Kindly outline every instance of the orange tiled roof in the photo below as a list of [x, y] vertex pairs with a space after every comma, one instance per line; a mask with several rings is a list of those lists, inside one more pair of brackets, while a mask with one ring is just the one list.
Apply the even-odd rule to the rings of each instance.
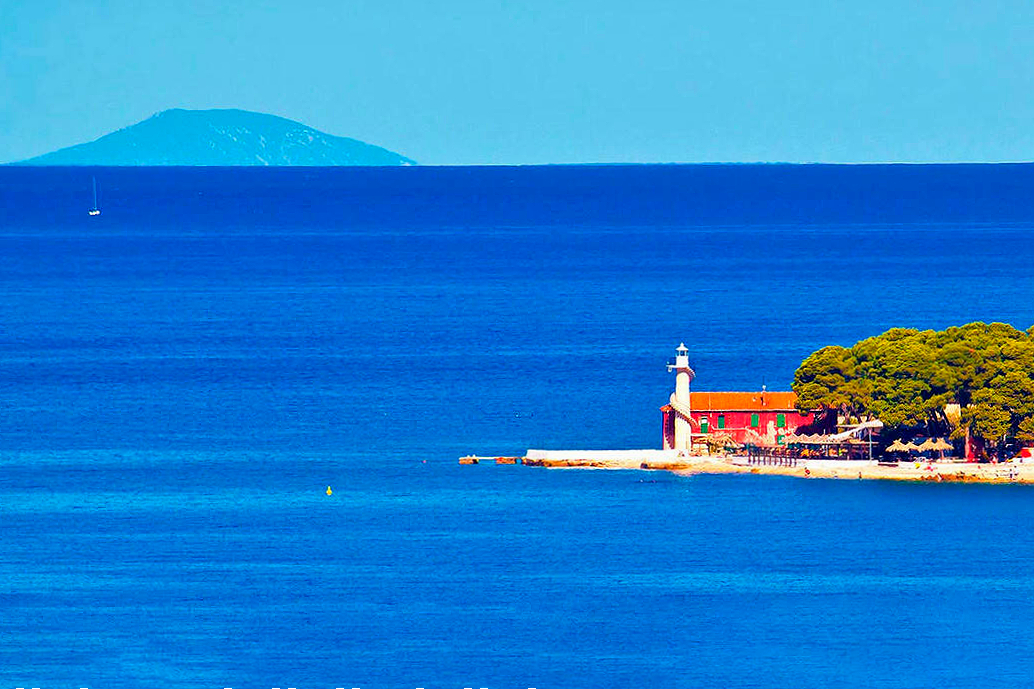
[[695, 411], [757, 411], [768, 410], [791, 411], [795, 409], [796, 393], [787, 391], [757, 392], [690, 392], [690, 407]]

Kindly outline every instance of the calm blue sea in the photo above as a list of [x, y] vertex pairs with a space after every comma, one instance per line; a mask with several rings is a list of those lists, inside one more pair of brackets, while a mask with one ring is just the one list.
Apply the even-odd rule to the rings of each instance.
[[[700, 390], [788, 389], [799, 360], [826, 343], [849, 344], [893, 326], [936, 328], [978, 320], [1034, 325], [1034, 166], [764, 166], [334, 169], [0, 169], [0, 688], [286, 688], [567, 689], [623, 687], [1029, 687], [1034, 676], [1034, 491], [1022, 487], [835, 482], [456, 465], [461, 454], [519, 454], [529, 447], [618, 449], [660, 446], [660, 412], [674, 382], [663, 366], [681, 340], [689, 346]], [[102, 216], [89, 218], [91, 174], [97, 176]]]

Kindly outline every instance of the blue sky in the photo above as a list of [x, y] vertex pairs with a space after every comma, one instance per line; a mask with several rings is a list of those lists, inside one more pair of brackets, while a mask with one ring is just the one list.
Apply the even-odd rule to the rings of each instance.
[[797, 161], [801, 162], [1034, 160], [1034, 2], [759, 1], [557, 0], [546, 2], [364, 0], [312, 1], [0, 0], [0, 161], [19, 159], [94, 138], [168, 108], [236, 107], [287, 116], [330, 133], [376, 143], [428, 164], [513, 164], [567, 162]]

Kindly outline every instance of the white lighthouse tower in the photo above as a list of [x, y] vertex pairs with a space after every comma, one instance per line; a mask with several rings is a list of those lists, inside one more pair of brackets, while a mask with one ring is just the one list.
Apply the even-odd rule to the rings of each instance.
[[667, 366], [669, 372], [676, 370], [676, 378], [675, 391], [670, 398], [670, 405], [674, 412], [674, 450], [690, 449], [691, 445], [690, 402], [690, 384], [696, 374], [689, 365], [688, 350], [682, 342], [677, 349], [674, 363]]

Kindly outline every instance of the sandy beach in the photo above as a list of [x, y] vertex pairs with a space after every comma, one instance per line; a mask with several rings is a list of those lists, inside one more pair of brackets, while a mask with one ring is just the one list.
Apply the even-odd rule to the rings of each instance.
[[744, 460], [737, 458], [726, 460], [710, 459], [691, 463], [689, 467], [677, 471], [686, 474], [709, 473], [739, 473], [768, 474], [820, 479], [862, 479], [945, 482], [1014, 483], [1034, 483], [1034, 464], [1018, 464], [1014, 463], [990, 464], [947, 462], [903, 462], [896, 465], [882, 465], [875, 461], [806, 460], [795, 466], [748, 466]]
[[763, 465], [749, 464], [746, 457], [731, 456], [727, 457], [689, 457], [671, 461], [641, 461], [631, 458], [593, 458], [579, 459], [575, 458], [553, 459], [523, 458], [525, 465], [552, 468], [640, 469], [670, 471], [683, 475], [710, 474], [751, 474], [788, 476], [806, 479], [835, 479], [983, 483], [1013, 483], [1034, 484], [1034, 463], [1012, 463], [988, 464], [949, 462], [914, 462], [884, 465], [876, 461], [800, 460], [796, 466]]

